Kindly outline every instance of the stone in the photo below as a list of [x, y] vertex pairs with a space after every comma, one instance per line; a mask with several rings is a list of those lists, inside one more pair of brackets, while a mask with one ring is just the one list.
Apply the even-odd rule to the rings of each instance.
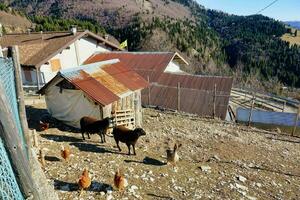
[[261, 186], [262, 188], [262, 184], [260, 183], [256, 183], [255, 185], [260, 188]]
[[102, 196], [106, 195], [105, 194], [105, 192], [101, 191], [100, 194]]
[[113, 196], [111, 194], [107, 196], [106, 199], [107, 200], [112, 200], [113, 198]]
[[247, 179], [244, 177], [240, 175], [236, 177], [238, 178], [237, 179], [242, 182], [244, 183]]
[[200, 166], [200, 168], [203, 172], [207, 172], [211, 170], [211, 167], [209, 166]]
[[235, 183], [235, 187], [238, 189], [245, 190], [243, 191], [248, 191], [248, 187], [241, 185], [237, 183]]

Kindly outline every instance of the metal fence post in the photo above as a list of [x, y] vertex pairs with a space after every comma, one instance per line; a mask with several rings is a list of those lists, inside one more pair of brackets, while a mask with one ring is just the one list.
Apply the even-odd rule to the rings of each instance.
[[151, 90], [150, 92], [151, 89], [149, 76], [147, 76], [147, 80], [149, 85], [148, 88], [148, 106], [152, 105], [151, 104], [151, 100], [150, 102], [151, 96]]
[[180, 86], [181, 88], [180, 83], [179, 81], [177, 84], [177, 109], [179, 112], [181, 108], [180, 107], [180, 100], [181, 102], [180, 95], [180, 88], [181, 90]]
[[300, 104], [298, 107], [298, 112], [296, 114], [295, 122], [294, 127], [292, 132], [292, 136], [294, 136], [295, 135], [298, 124], [299, 117], [300, 113]]
[[252, 117], [252, 114], [255, 102], [255, 97], [256, 99], [255, 95], [253, 95], [252, 100], [251, 107], [249, 115], [248, 126], [250, 126]]
[[216, 110], [216, 98], [217, 94], [216, 90], [217, 86], [215, 83], [214, 87], [213, 102], [213, 118], [215, 118]]

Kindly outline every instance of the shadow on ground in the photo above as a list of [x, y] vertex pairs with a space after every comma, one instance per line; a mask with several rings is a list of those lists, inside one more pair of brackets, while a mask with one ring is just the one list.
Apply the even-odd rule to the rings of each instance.
[[78, 142], [77, 143], [73, 142], [75, 143], [70, 143], [71, 146], [75, 146], [76, 147], [81, 151], [91, 152], [98, 153], [105, 153], [120, 154], [124, 154], [124, 153], [113, 151], [107, 149], [98, 145], [88, 143]]
[[40, 126], [40, 121], [44, 122], [49, 124], [49, 129], [54, 128], [56, 128], [64, 132], [71, 132], [78, 133], [81, 131], [77, 128], [76, 128], [69, 126], [58, 120], [52, 117], [46, 109], [36, 108], [32, 106], [26, 106], [26, 113], [28, 121], [28, 125], [30, 129], [36, 129], [37, 131], [41, 131]]
[[40, 136], [48, 140], [51, 140], [57, 142], [81, 142], [84, 141], [80, 138], [82, 137], [77, 137], [79, 138], [75, 137], [62, 135], [48, 134], [40, 134]]
[[[54, 182], [54, 186], [55, 190], [58, 190], [70, 192], [77, 191], [79, 192], [79, 188], [78, 183], [71, 183], [55, 179]], [[109, 188], [112, 188], [112, 186], [108, 184], [95, 181], [92, 181], [91, 185], [88, 190], [89, 191], [94, 192], [98, 192], [105, 191]]]
[[147, 165], [160, 166], [166, 165], [166, 163], [162, 162], [159, 160], [146, 156], [143, 160], [144, 161], [129, 160], [123, 160], [127, 163], [131, 163], [131, 162], [135, 163], [139, 163]]

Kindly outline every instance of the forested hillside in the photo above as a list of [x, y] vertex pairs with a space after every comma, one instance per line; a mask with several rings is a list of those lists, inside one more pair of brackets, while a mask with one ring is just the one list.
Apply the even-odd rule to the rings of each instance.
[[[180, 51], [191, 64], [188, 70], [193, 73], [202, 74], [234, 75], [238, 80], [237, 84], [246, 83], [252, 84], [251, 79], [255, 79], [259, 83], [271, 83], [300, 87], [300, 48], [279, 39], [287, 31], [284, 24], [267, 17], [260, 15], [247, 16], [247, 17], [232, 15], [212, 10], [206, 10], [203, 6], [199, 5], [192, 0], [147, 0], [105, 1], [63, 1], [56, 0], [46, 1], [20, 1], [11, 1], [0, 1], [7, 3], [11, 6], [26, 13], [32, 21], [36, 23], [35, 30], [66, 30], [70, 25], [75, 24], [80, 28], [89, 29], [100, 34], [109, 33], [115, 36], [119, 41], [128, 40], [129, 50]], [[260, 84], [266, 86], [270, 88], [270, 84]]]

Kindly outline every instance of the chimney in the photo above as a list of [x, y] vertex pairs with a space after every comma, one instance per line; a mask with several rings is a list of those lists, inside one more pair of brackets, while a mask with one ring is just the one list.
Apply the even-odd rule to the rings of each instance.
[[71, 30], [70, 30], [73, 35], [76, 35], [77, 31], [76, 25], [75, 27], [74, 24], [71, 28]]

